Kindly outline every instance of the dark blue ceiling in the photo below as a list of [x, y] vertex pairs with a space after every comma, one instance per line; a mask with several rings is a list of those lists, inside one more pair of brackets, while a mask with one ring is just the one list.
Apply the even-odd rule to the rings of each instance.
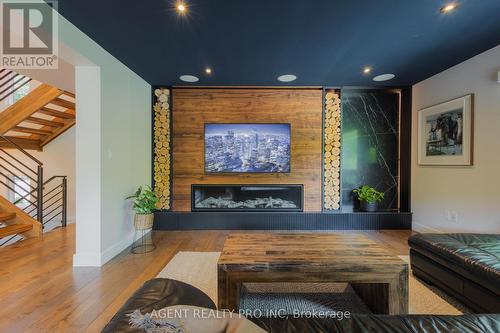
[[[500, 44], [500, 0], [459, 0], [459, 9], [445, 16], [438, 10], [445, 4], [444, 0], [184, 0], [189, 10], [187, 16], [179, 16], [175, 9], [175, 0], [59, 0], [59, 12], [108, 51], [152, 85], [169, 85], [184, 84], [178, 77], [183, 74], [192, 74], [201, 78], [195, 85], [279, 85], [276, 76], [288, 73], [295, 74], [299, 78], [290, 85], [367, 86], [377, 84], [370, 79], [374, 75], [393, 72], [397, 78], [378, 85], [409, 85], [431, 76], [462, 61]], [[365, 65], [373, 66], [373, 75], [365, 76], [360, 72]], [[203, 70], [207, 66], [214, 68], [211, 76], [204, 75]]]

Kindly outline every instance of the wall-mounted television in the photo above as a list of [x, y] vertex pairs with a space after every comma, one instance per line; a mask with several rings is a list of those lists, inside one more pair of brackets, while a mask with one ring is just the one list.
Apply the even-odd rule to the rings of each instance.
[[205, 124], [204, 140], [205, 150], [205, 172], [210, 173], [290, 173], [290, 144], [291, 146], [290, 124], [266, 124], [262, 123], [258, 124], [227, 124]]

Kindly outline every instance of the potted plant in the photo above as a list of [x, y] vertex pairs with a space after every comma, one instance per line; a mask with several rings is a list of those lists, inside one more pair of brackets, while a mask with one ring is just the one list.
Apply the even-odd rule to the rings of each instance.
[[153, 213], [156, 208], [156, 205], [159, 200], [156, 195], [153, 191], [150, 186], [140, 186], [134, 195], [128, 197], [125, 199], [134, 199], [134, 203], [133, 208], [135, 212], [134, 222], [134, 226], [136, 230], [141, 230], [148, 229], [152, 228], [153, 224], [153, 220], [154, 216]]
[[367, 212], [374, 212], [378, 210], [378, 203], [384, 199], [384, 193], [377, 191], [375, 188], [365, 185], [358, 188], [353, 191], [357, 196], [357, 197], [360, 202], [360, 210]]

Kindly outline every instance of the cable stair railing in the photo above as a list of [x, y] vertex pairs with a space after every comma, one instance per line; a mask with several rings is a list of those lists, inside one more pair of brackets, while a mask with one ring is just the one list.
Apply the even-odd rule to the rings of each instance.
[[[59, 217], [62, 228], [67, 225], [67, 180], [66, 176], [54, 176], [44, 181], [43, 174], [43, 163], [27, 152], [10, 139], [0, 135], [0, 138], [10, 143], [18, 152], [22, 153], [24, 158], [16, 157], [8, 149], [0, 148], [0, 187], [4, 186], [2, 193], [9, 193], [10, 202], [41, 223], [43, 229], [49, 222], [56, 221]], [[7, 244], [17, 236], [16, 234], [9, 237], [0, 239], [0, 246]]]
[[26, 76], [19, 74], [7, 69], [0, 69], [0, 102], [6, 99], [24, 86], [32, 80], [32, 79]]

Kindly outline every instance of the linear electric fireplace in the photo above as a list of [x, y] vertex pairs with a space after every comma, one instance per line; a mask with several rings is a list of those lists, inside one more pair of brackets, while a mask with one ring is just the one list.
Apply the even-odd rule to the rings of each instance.
[[266, 211], [299, 212], [303, 211], [303, 185], [203, 185], [198, 185], [192, 184], [192, 211], [212, 211], [216, 212], [225, 211]]

